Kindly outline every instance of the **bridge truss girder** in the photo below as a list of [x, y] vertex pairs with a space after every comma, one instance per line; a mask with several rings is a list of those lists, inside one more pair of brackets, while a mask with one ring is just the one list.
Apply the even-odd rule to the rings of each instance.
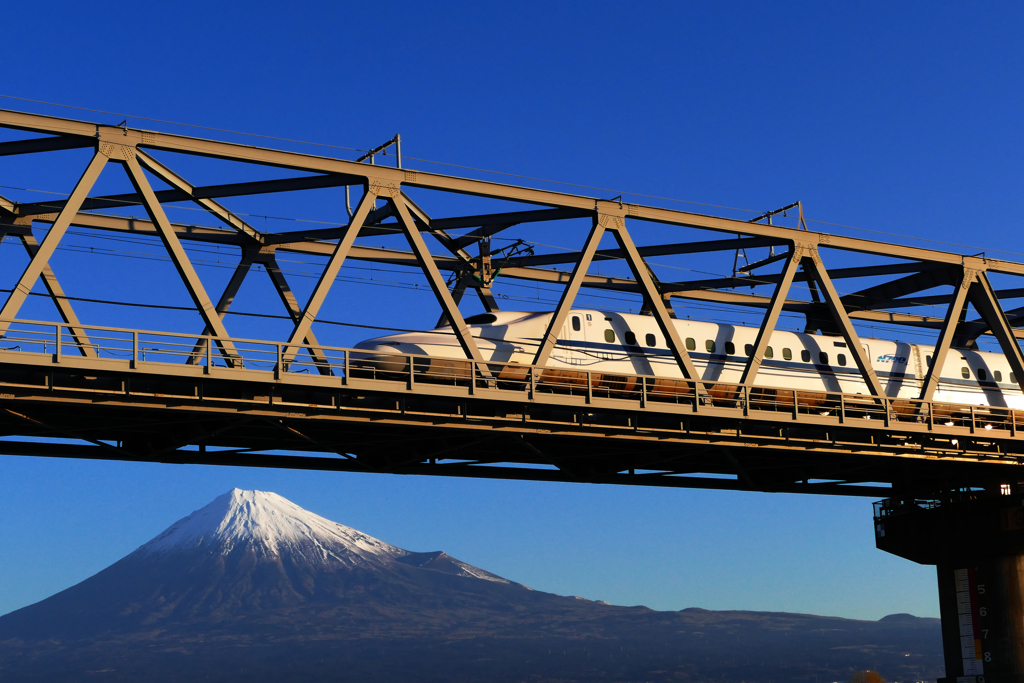
[[[763, 309], [765, 315], [740, 383], [749, 388], [754, 382], [769, 339], [783, 310], [805, 315], [808, 330], [842, 335], [871, 394], [879, 400], [885, 395], [854, 329], [857, 321], [928, 328], [937, 331], [936, 364], [957, 344], [970, 344], [982, 334], [994, 335], [1024, 388], [1024, 359], [1017, 341], [1024, 336], [1024, 309], [1005, 310], [1001, 300], [1024, 296], [1024, 288], [994, 290], [987, 274], [1024, 276], [1024, 264], [729, 219], [622, 202], [177, 135], [0, 110], [0, 126], [46, 136], [0, 144], [0, 157], [76, 149], [92, 150], [93, 155], [66, 201], [19, 203], [0, 198], [0, 235], [18, 236], [31, 259], [0, 311], [0, 334], [6, 331], [38, 279], [43, 281], [82, 357], [95, 352], [49, 262], [70, 226], [156, 237], [163, 243], [204, 322], [188, 362], [196, 364], [214, 343], [223, 362], [232, 367], [238, 357], [224, 320], [253, 263], [263, 264], [293, 324], [283, 354], [284, 369], [300, 349], [307, 349], [321, 375], [332, 372], [312, 328], [347, 259], [414, 267], [424, 274], [467, 359], [483, 360], [458, 306], [464, 290], [474, 289], [488, 310], [497, 305], [491, 291], [495, 278], [483, 249], [474, 257], [467, 248], [518, 225], [590, 218], [591, 230], [579, 252], [522, 255], [505, 259], [499, 277], [566, 286], [534, 360], [537, 366], [545, 366], [557, 335], [583, 287], [640, 294], [644, 312], [654, 316], [684, 377], [701, 379], [672, 322], [671, 299], [696, 300]], [[226, 198], [349, 186], [362, 187], [362, 200], [346, 225], [273, 233], [258, 230], [217, 201]], [[759, 247], [781, 248], [785, 251], [754, 266], [783, 262], [781, 273], [668, 282], [657, 278], [649, 258], [730, 251]], [[194, 186], [153, 153], [227, 160], [302, 174], [288, 178]], [[215, 306], [182, 243], [203, 242], [238, 247], [241, 260]], [[527, 205], [526, 210], [433, 218], [409, 197], [410, 189], [471, 196]], [[306, 304], [299, 304], [276, 260], [278, 250], [327, 258], [319, 280]], [[728, 235], [722, 239], [636, 246], [633, 235], [649, 224], [677, 226]], [[91, 188], [109, 161], [123, 167], [136, 191], [132, 193], [91, 197]], [[192, 226], [169, 221], [163, 203], [192, 201], [224, 227]], [[824, 250], [873, 256], [887, 261], [874, 265], [827, 269], [820, 254]], [[404, 235], [410, 250], [398, 251], [357, 244], [361, 236]], [[602, 276], [589, 272], [592, 263], [623, 259], [633, 277]], [[841, 296], [835, 281], [895, 277]], [[133, 206], [144, 207], [148, 221], [97, 212]], [[899, 309], [946, 304], [944, 317], [903, 313]], [[790, 297], [793, 282], [808, 283], [811, 301]], [[33, 242], [32, 223], [51, 225], [41, 244]], [[937, 381], [929, 374], [920, 398], [930, 400]], [[143, 169], [172, 188], [154, 191]], [[598, 248], [605, 232], [617, 240], [616, 249]], [[917, 295], [943, 285], [953, 288], [949, 295]], [[432, 254], [423, 236], [430, 236], [447, 254]], [[446, 286], [442, 271], [456, 274], [452, 291]], [[966, 320], [967, 303], [980, 313], [979, 319]], [[770, 295], [752, 293], [756, 287], [773, 287]], [[572, 263], [572, 271], [548, 268]], [[751, 287], [751, 294], [734, 291], [738, 287]]]

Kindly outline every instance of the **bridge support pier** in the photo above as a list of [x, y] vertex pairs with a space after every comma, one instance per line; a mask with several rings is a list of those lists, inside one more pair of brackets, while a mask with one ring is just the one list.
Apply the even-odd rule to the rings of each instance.
[[875, 504], [875, 534], [877, 548], [919, 563], [936, 565], [946, 677], [938, 683], [1024, 683], [1024, 486], [1001, 484], [990, 490], [965, 490], [949, 492], [932, 499], [889, 499]]

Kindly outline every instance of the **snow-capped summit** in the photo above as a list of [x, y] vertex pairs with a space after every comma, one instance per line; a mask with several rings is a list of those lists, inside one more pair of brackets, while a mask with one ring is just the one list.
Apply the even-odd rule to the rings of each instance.
[[136, 550], [136, 554], [160, 554], [182, 550], [201, 550], [226, 555], [237, 549], [248, 549], [263, 557], [293, 554], [315, 563], [339, 561], [344, 564], [376, 564], [409, 554], [404, 550], [310, 512], [275, 493], [260, 491], [247, 491], [236, 488], [175, 523], [162, 533]]

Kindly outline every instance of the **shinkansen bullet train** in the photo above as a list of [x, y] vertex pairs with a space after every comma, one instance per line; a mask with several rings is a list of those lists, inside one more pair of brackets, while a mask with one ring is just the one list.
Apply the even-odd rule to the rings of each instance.
[[[549, 385], [584, 383], [589, 372], [591, 385], [622, 391], [633, 390], [637, 376], [648, 376], [663, 391], [688, 388], [654, 317], [593, 310], [572, 310], [561, 329], [542, 378]], [[774, 331], [753, 385], [763, 394], [771, 388], [797, 390], [804, 401], [826, 393], [871, 394], [843, 337]], [[933, 398], [936, 402], [1024, 409], [1024, 398], [1003, 354], [950, 348]], [[358, 343], [361, 367], [381, 374], [407, 372], [407, 353], [431, 357], [414, 361], [414, 368], [429, 381], [468, 372], [465, 356], [450, 326], [428, 331], [390, 335]], [[702, 380], [713, 389], [738, 384], [757, 338], [757, 328], [684, 320], [672, 320]], [[553, 313], [500, 312], [481, 314], [465, 319], [485, 360], [497, 363], [530, 365]], [[860, 340], [883, 387], [890, 398], [917, 399], [932, 359], [933, 347], [870, 338]], [[517, 376], [514, 365], [504, 365], [499, 378], [525, 378], [525, 368]]]

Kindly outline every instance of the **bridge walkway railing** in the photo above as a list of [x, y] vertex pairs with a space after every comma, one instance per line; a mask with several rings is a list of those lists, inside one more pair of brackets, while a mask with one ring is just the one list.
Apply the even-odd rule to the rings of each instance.
[[[355, 349], [236, 338], [229, 340], [234, 354], [225, 354], [216, 337], [199, 337], [207, 343], [197, 354], [196, 335], [77, 324], [75, 330], [87, 330], [93, 356], [86, 356], [72, 334], [72, 325], [11, 319], [8, 332], [0, 341], [0, 365], [74, 372], [128, 372], [151, 376], [223, 380], [342, 390], [375, 391], [471, 399], [521, 402], [571, 408], [584, 416], [587, 406], [637, 413], [703, 416], [785, 424], [837, 425], [845, 428], [948, 435], [954, 449], [958, 435], [978, 435], [995, 440], [1016, 439], [1024, 420], [1024, 411], [989, 405], [967, 405], [769, 386], [746, 386], [715, 381], [614, 374], [571, 368], [539, 367], [515, 363], [485, 362], [397, 353], [384, 354]], [[300, 353], [315, 348], [317, 355]]]

